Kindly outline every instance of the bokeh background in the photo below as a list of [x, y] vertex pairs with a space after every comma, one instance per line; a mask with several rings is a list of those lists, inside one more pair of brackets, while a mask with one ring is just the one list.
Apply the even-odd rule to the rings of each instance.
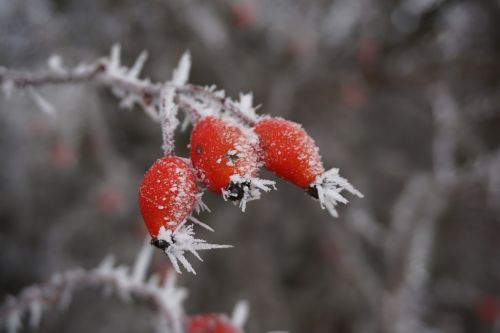
[[[0, 0], [0, 66], [19, 69], [41, 69], [52, 54], [60, 54], [68, 67], [107, 55], [112, 44], [121, 43], [124, 61], [131, 65], [139, 52], [146, 49], [150, 55], [143, 74], [155, 81], [167, 80], [183, 51], [190, 50], [193, 60], [191, 83], [222, 87], [231, 96], [252, 91], [260, 112], [300, 122], [317, 142], [327, 167], [337, 167], [366, 196], [340, 208], [340, 217], [336, 220], [298, 189], [278, 179], [278, 191], [265, 194], [263, 200], [249, 203], [246, 214], [212, 194], [205, 195], [212, 213], [205, 213], [199, 218], [216, 229], [216, 233], [198, 232], [210, 242], [236, 244], [235, 249], [204, 252], [205, 263], [194, 263], [198, 276], [183, 274], [179, 282], [191, 292], [186, 304], [187, 313], [230, 312], [236, 300], [247, 299], [252, 306], [246, 332], [264, 332], [278, 329], [297, 332], [500, 332], [500, 2], [491, 0], [383, 0], [287, 1], [99, 0]], [[146, 168], [162, 154], [160, 128], [139, 109], [124, 111], [108, 89], [91, 84], [45, 87], [37, 91], [57, 109], [53, 116], [41, 112], [27, 91], [18, 90], [0, 101], [0, 301], [20, 291], [24, 286], [46, 280], [56, 272], [76, 267], [93, 268], [109, 253], [123, 263], [132, 263], [147, 233], [137, 207], [137, 187]], [[40, 332], [146, 332], [152, 330], [152, 313], [146, 306], [102, 298], [99, 291], [80, 291], [67, 311], [45, 315]], [[163, 272], [170, 269], [167, 258], [156, 252], [152, 272]], [[186, 155], [189, 131], [177, 135], [177, 154]]]

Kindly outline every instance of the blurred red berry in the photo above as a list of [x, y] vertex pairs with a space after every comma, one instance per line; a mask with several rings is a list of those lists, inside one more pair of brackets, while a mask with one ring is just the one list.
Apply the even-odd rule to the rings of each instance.
[[379, 46], [375, 40], [371, 38], [368, 38], [361, 40], [357, 47], [356, 54], [357, 61], [362, 65], [368, 66], [373, 65], [377, 62], [380, 56], [380, 51]]
[[243, 28], [248, 26], [255, 20], [254, 13], [254, 9], [251, 3], [246, 2], [242, 2], [232, 7], [230, 13], [231, 18], [234, 23], [238, 26]]
[[213, 314], [200, 314], [202, 315], [197, 315], [189, 319], [186, 325], [186, 333], [244, 333], [238, 328], [234, 327], [227, 317], [223, 315]]
[[53, 167], [58, 170], [67, 170], [72, 166], [75, 161], [75, 157], [73, 149], [69, 146], [63, 143], [55, 143], [50, 149], [50, 161]]
[[491, 296], [487, 295], [480, 300], [476, 307], [476, 313], [480, 319], [486, 322], [494, 322], [499, 314], [500, 312], [500, 304], [497, 299]]
[[108, 187], [103, 187], [98, 191], [97, 198], [97, 205], [100, 211], [106, 214], [111, 215], [115, 214], [119, 210], [122, 205], [122, 199], [120, 195], [117, 191], [112, 188]]
[[362, 84], [356, 83], [351, 83], [343, 86], [341, 92], [341, 96], [343, 104], [348, 108], [354, 110], [358, 110], [363, 107], [366, 103], [367, 99], [367, 92], [365, 88]]
[[197, 185], [195, 174], [186, 161], [181, 158], [173, 156], [159, 158], [149, 169], [145, 174], [141, 184], [139, 192], [139, 205], [142, 216], [151, 236], [156, 237], [159, 231], [162, 226], [173, 231], [181, 223], [190, 216], [196, 203]]

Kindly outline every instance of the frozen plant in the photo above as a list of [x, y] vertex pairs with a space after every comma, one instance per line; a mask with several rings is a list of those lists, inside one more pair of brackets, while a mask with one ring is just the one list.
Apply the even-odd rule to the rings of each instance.
[[[180, 273], [179, 261], [188, 272], [196, 273], [184, 255], [186, 251], [201, 259], [197, 251], [229, 247], [225, 245], [211, 244], [196, 237], [191, 223], [205, 225], [191, 215], [206, 207], [201, 200], [203, 191], [207, 189], [238, 205], [244, 213], [248, 202], [260, 198], [262, 193], [275, 188], [275, 181], [258, 178], [259, 167], [264, 167], [301, 188], [312, 197], [319, 200], [322, 209], [326, 208], [333, 217], [338, 216], [336, 204], [349, 202], [342, 192], [349, 192], [359, 197], [363, 196], [346, 179], [339, 176], [338, 169], [325, 170], [317, 147], [313, 139], [296, 123], [282, 119], [256, 114], [252, 94], [241, 94], [238, 102], [225, 96], [225, 92], [214, 87], [203, 87], [188, 83], [191, 61], [189, 53], [183, 54], [170, 80], [158, 84], [139, 76], [147, 57], [146, 52], [142, 52], [130, 69], [121, 63], [120, 46], [114, 45], [109, 56], [88, 64], [81, 64], [73, 68], [65, 67], [60, 57], [51, 57], [48, 68], [37, 72], [25, 72], [0, 68], [0, 82], [7, 97], [17, 88], [27, 88], [38, 106], [46, 113], [56, 113], [55, 108], [36, 91], [36, 87], [47, 84], [67, 84], [91, 81], [109, 87], [120, 102], [121, 107], [130, 108], [137, 104], [155, 121], [161, 125], [163, 144], [163, 157], [157, 160], [146, 173], [139, 191], [139, 204], [142, 215], [152, 238], [151, 243], [165, 252], [171, 261], [176, 271]], [[180, 123], [177, 117], [179, 110], [185, 111], [187, 120], [194, 124], [190, 145], [190, 160], [175, 156], [175, 132]]]
[[[76, 290], [94, 288], [101, 289], [105, 297], [114, 294], [121, 300], [128, 303], [143, 302], [151, 305], [156, 313], [156, 319], [155, 328], [157, 333], [190, 333], [189, 327], [192, 320], [185, 312], [183, 302], [188, 294], [186, 289], [176, 285], [177, 275], [171, 270], [162, 282], [157, 274], [147, 277], [147, 271], [151, 260], [152, 250], [148, 239], [140, 249], [133, 267], [121, 266], [116, 266], [112, 256], [106, 257], [99, 266], [91, 270], [85, 270], [80, 268], [53, 275], [47, 282], [24, 288], [16, 297], [10, 297], [0, 309], [0, 327], [4, 327], [8, 333], [17, 333], [22, 327], [22, 319], [25, 315], [29, 320], [29, 325], [33, 330], [40, 325], [44, 312], [54, 311], [58, 308], [67, 308], [71, 301]], [[240, 300], [236, 305], [231, 318], [227, 320], [227, 326], [236, 332], [243, 332], [243, 327], [248, 316], [248, 303]], [[193, 317], [205, 316], [201, 314]]]

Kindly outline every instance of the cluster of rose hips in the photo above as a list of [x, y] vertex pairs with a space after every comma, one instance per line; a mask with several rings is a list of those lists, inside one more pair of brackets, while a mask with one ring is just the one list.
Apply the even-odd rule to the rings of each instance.
[[344, 190], [361, 197], [362, 195], [345, 179], [338, 175], [338, 169], [325, 170], [317, 147], [314, 141], [299, 124], [280, 118], [265, 116], [258, 117], [249, 125], [227, 115], [216, 116], [210, 115], [201, 117], [195, 122], [190, 139], [190, 160], [173, 155], [160, 158], [146, 172], [139, 191], [139, 204], [141, 213], [152, 238], [152, 244], [165, 251], [178, 271], [177, 258], [188, 271], [194, 271], [182, 254], [185, 250], [199, 257], [195, 250], [218, 247], [193, 238], [192, 226], [187, 229], [184, 225], [189, 218], [196, 223], [202, 223], [192, 217], [193, 211], [202, 208], [200, 188], [205, 188], [229, 200], [239, 204], [244, 212], [247, 201], [260, 198], [260, 191], [269, 191], [275, 182], [258, 178], [259, 167], [263, 166], [278, 176], [298, 186], [314, 198], [320, 201], [322, 208], [327, 208], [332, 215], [337, 216], [335, 207], [338, 202], [346, 203], [347, 199], [340, 193]]

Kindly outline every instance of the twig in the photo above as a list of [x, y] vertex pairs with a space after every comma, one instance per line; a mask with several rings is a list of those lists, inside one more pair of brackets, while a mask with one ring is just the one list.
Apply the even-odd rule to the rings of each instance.
[[175, 273], [171, 272], [162, 285], [156, 276], [151, 276], [149, 280], [145, 282], [146, 272], [150, 261], [152, 248], [147, 240], [137, 258], [132, 272], [128, 274], [128, 268], [123, 266], [114, 267], [113, 258], [108, 257], [96, 269], [88, 271], [81, 269], [76, 269], [55, 275], [47, 282], [25, 288], [18, 297], [9, 299], [0, 309], [0, 323], [4, 324], [9, 332], [17, 332], [20, 327], [22, 314], [30, 313], [32, 327], [38, 327], [43, 311], [49, 311], [58, 306], [67, 306], [75, 289], [101, 288], [108, 293], [115, 290], [122, 300], [126, 301], [130, 300], [130, 296], [137, 300], [152, 304], [159, 316], [158, 320], [163, 324], [157, 326], [159, 332], [170, 332], [179, 333], [183, 332], [184, 311], [181, 304], [187, 295], [186, 289], [175, 287]]
[[146, 79], [139, 79], [138, 76], [145, 57], [141, 55], [135, 63], [140, 65], [134, 66], [130, 69], [120, 66], [119, 59], [119, 53], [114, 46], [110, 58], [102, 58], [90, 64], [83, 64], [71, 69], [62, 68], [33, 71], [20, 71], [0, 67], [0, 83], [15, 88], [39, 87], [44, 85], [77, 84], [88, 82], [95, 82], [110, 88], [114, 91], [117, 96], [123, 99], [122, 105], [129, 106], [135, 102], [139, 103], [154, 119], [156, 114], [149, 109], [156, 104], [159, 99], [162, 87], [173, 87], [175, 94], [175, 100], [184, 111], [192, 115], [196, 113], [193, 121], [202, 115], [196, 108], [194, 103], [188, 103], [184, 99], [194, 99], [209, 103], [221, 110], [225, 110], [247, 125], [251, 126], [255, 124], [255, 119], [240, 109], [230, 98], [218, 96], [214, 91], [205, 87], [185, 83], [181, 85], [173, 82], [159, 83], [154, 83]]

